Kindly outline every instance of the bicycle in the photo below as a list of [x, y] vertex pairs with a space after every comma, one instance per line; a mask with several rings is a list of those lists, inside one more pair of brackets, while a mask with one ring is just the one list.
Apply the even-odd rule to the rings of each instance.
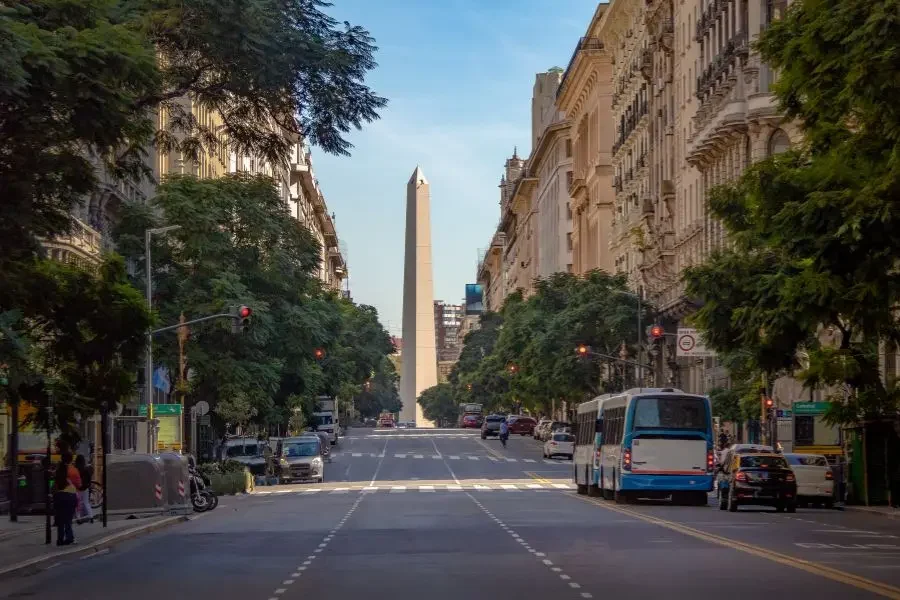
[[92, 481], [89, 488], [89, 494], [90, 504], [92, 509], [98, 509], [103, 506], [104, 498], [104, 491], [101, 483], [94, 481]]

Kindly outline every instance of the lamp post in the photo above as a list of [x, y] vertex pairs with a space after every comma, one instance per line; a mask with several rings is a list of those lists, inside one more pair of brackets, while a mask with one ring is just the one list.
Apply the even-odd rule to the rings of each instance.
[[[182, 228], [179, 224], [165, 227], [153, 228], [145, 230], [145, 258], [146, 292], [148, 311], [152, 311], [152, 294], [153, 290], [152, 271], [151, 244], [152, 234], [162, 234]], [[153, 373], [152, 338], [152, 332], [148, 330], [147, 335], [146, 350], [144, 403], [148, 405], [148, 432], [151, 431], [153, 415], [152, 407], [153, 401], [153, 385], [152, 381]], [[151, 432], [148, 436], [148, 452], [153, 453], [152, 444], [153, 436]]]

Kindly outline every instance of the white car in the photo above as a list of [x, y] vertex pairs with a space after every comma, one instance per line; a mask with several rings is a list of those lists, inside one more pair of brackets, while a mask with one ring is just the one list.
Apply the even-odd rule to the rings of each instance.
[[797, 487], [797, 498], [799, 502], [811, 503], [824, 506], [831, 509], [834, 504], [834, 486], [833, 473], [825, 457], [821, 455], [788, 453], [784, 455], [796, 477]]
[[575, 436], [569, 433], [564, 433], [558, 432], [552, 434], [548, 440], [544, 443], [543, 454], [545, 458], [552, 458], [555, 456], [562, 455], [567, 457], [571, 460], [574, 454]]

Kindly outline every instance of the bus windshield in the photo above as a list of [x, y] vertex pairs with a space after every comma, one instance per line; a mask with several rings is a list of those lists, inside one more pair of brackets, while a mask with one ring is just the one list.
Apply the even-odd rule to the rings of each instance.
[[634, 414], [634, 430], [647, 429], [673, 429], [707, 431], [709, 426], [705, 400], [700, 398], [672, 396], [674, 397], [641, 397], [637, 399]]

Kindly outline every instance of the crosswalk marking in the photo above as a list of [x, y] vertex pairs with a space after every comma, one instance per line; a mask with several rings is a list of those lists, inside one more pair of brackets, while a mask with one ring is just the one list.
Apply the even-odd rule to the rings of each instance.
[[450, 455], [448, 458], [452, 460], [458, 460], [461, 458], [458, 456], [454, 455]]
[[506, 458], [505, 460], [508, 462], [517, 462], [517, 459], [515, 458]]
[[488, 456], [487, 458], [493, 462], [497, 462], [498, 460], [497, 458], [492, 456]]
[[534, 463], [537, 461], [534, 459], [523, 459], [523, 462], [530, 463]]
[[338, 487], [331, 489], [319, 488], [292, 487], [288, 489], [270, 490], [260, 490], [233, 497], [237, 499], [276, 494], [281, 496], [286, 494], [313, 495], [321, 492], [330, 494], [369, 493], [379, 492], [400, 493], [417, 490], [421, 492], [450, 491], [491, 491], [500, 490], [517, 492], [530, 491], [547, 493], [556, 490], [572, 491], [577, 487], [572, 483], [527, 483], [523, 482], [515, 484], [510, 483], [490, 484], [445, 484], [437, 485], [433, 484], [413, 485], [361, 485], [349, 487]]
[[352, 456], [355, 457], [361, 457], [362, 455], [362, 453], [352, 453]]
[[424, 456], [420, 454], [416, 454], [418, 455], [414, 455], [415, 460], [416, 459], [420, 459], [424, 458]]
[[437, 454], [433, 455], [432, 454], [432, 459], [441, 459], [442, 457], [441, 455]]
[[468, 457], [469, 460], [479, 460], [478, 456], [470, 455]]
[[394, 457], [397, 458], [406, 458], [407, 455], [405, 454], [395, 454]]

